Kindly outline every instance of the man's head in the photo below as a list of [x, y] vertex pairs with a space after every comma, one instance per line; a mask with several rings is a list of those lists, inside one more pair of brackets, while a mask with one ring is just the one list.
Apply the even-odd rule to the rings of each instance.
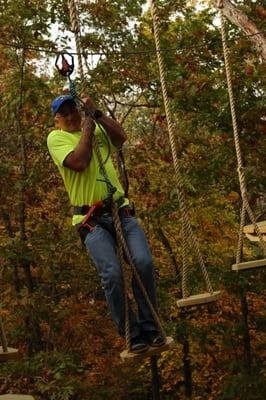
[[75, 101], [73, 97], [69, 95], [62, 95], [53, 100], [51, 107], [55, 120], [56, 127], [69, 132], [72, 132], [80, 130], [81, 124], [81, 117], [76, 105]]

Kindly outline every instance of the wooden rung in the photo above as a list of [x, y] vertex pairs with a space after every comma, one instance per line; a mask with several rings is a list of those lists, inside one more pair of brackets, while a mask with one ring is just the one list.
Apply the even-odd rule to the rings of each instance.
[[34, 398], [32, 396], [28, 395], [12, 394], [6, 394], [4, 395], [0, 395], [0, 399], [7, 400], [34, 400]]
[[178, 300], [177, 303], [178, 307], [185, 307], [190, 306], [199, 305], [215, 301], [220, 297], [220, 291], [216, 291], [212, 293], [207, 292], [202, 294], [201, 294], [189, 296], [189, 297]]
[[[260, 240], [258, 236], [251, 234], [245, 233], [245, 236], [251, 241], [255, 242], [259, 242]], [[265, 242], [266, 240], [266, 234], [262, 234], [262, 237]]]
[[245, 270], [255, 268], [262, 267], [266, 266], [266, 259], [261, 259], [259, 260], [250, 261], [236, 264], [233, 264], [232, 266], [232, 270], [237, 271], [241, 270]]
[[[243, 229], [244, 233], [247, 234], [252, 234], [256, 235], [255, 229], [253, 224], [249, 225], [246, 225]], [[258, 227], [260, 231], [262, 234], [266, 234], [266, 221], [259, 221], [261, 222], [257, 222]]]
[[8, 348], [8, 350], [6, 353], [3, 349], [1, 345], [0, 347], [0, 362], [4, 361], [8, 361], [8, 360], [17, 358], [18, 356], [18, 350], [14, 348]]
[[120, 352], [120, 356], [123, 362], [129, 362], [141, 360], [141, 359], [153, 356], [153, 355], [157, 355], [163, 352], [171, 349], [175, 347], [175, 343], [172, 337], [166, 337], [166, 343], [163, 345], [159, 347], [149, 347], [148, 350], [142, 353], [138, 354], [133, 353], [127, 350], [124, 350], [121, 354]]

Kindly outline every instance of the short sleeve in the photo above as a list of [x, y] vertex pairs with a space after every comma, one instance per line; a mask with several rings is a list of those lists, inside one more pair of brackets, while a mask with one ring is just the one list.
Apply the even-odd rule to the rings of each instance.
[[52, 158], [56, 165], [61, 166], [63, 166], [63, 163], [65, 159], [75, 148], [74, 142], [70, 140], [70, 137], [63, 132], [58, 130], [55, 130], [50, 133], [47, 138], [47, 143], [48, 149]]
[[110, 152], [113, 153], [118, 151], [118, 149], [112, 142], [109, 136], [103, 126], [98, 123], [96, 125], [95, 134], [96, 136], [101, 137], [101, 138], [106, 144], [110, 149]]

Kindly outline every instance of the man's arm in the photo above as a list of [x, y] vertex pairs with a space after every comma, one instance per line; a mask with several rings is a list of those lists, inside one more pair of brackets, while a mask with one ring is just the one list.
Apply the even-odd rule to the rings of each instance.
[[[126, 141], [127, 137], [125, 132], [121, 125], [115, 120], [103, 114], [100, 118], [97, 119], [97, 121], [106, 131], [109, 134], [112, 144], [118, 148], [120, 148], [125, 141]], [[89, 97], [86, 97], [82, 99], [85, 105], [87, 105], [90, 111], [93, 113], [96, 111], [96, 107], [94, 103]]]
[[73, 170], [79, 172], [83, 171], [88, 165], [91, 159], [92, 153], [92, 140], [95, 127], [95, 123], [91, 118], [87, 117], [84, 122], [82, 133], [79, 143], [73, 152], [70, 153], [65, 159], [63, 163], [64, 166]]

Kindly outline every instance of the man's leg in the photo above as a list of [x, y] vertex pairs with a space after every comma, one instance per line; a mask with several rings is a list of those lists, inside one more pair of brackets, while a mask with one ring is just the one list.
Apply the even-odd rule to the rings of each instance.
[[[92, 231], [88, 233], [85, 239], [85, 245], [91, 257], [94, 262], [101, 279], [101, 281], [112, 317], [117, 327], [118, 331], [121, 336], [124, 336], [125, 326], [124, 294], [123, 280], [120, 266], [116, 251], [116, 244], [114, 238], [110, 232], [99, 225], [96, 225]], [[139, 325], [134, 314], [130, 308], [129, 313], [130, 329], [131, 337], [135, 337], [139, 335], [140, 332]], [[112, 222], [107, 220], [107, 224]]]
[[[131, 216], [122, 216], [121, 220], [124, 234], [135, 266], [138, 272], [142, 282], [146, 290], [148, 296], [155, 310], [157, 310], [157, 301], [154, 274], [154, 269], [152, 257], [144, 231], [135, 218]], [[133, 277], [132, 285], [135, 298], [138, 305], [140, 323], [142, 331], [152, 331], [158, 329], [155, 323], [149, 307], [135, 278]]]

